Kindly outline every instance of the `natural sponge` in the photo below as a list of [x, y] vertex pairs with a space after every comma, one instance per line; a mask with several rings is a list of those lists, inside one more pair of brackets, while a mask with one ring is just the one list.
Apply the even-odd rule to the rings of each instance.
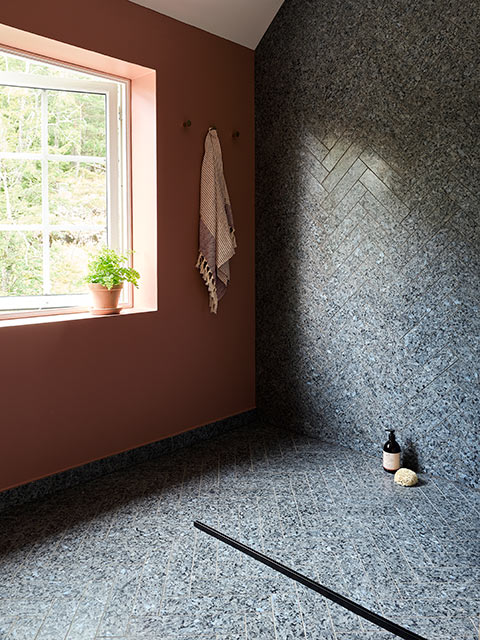
[[394, 482], [400, 485], [405, 486], [415, 486], [418, 482], [418, 478], [417, 474], [413, 471], [409, 469], [405, 468], [400, 468], [395, 474], [394, 478]]

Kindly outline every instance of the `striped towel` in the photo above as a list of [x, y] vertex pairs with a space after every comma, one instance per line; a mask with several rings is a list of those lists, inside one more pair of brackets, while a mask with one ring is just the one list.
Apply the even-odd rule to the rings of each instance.
[[229, 261], [235, 253], [236, 241], [231, 206], [223, 171], [223, 164], [220, 144], [216, 130], [210, 129], [207, 134], [205, 141], [205, 149], [201, 173], [200, 213], [199, 232], [199, 256], [196, 266], [199, 270], [208, 289], [210, 311], [217, 314], [218, 302], [224, 295], [230, 279], [230, 272]]

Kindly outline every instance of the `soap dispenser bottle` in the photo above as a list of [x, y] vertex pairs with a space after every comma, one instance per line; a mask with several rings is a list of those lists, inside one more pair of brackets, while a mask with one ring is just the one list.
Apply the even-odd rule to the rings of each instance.
[[395, 433], [393, 429], [389, 429], [389, 439], [385, 444], [383, 448], [383, 466], [384, 470], [391, 473], [395, 473], [400, 467], [400, 454], [401, 450], [399, 445], [395, 438]]

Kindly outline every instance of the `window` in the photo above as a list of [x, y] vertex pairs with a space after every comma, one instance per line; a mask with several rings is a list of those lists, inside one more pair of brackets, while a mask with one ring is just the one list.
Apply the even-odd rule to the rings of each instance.
[[89, 253], [106, 244], [122, 252], [130, 247], [128, 216], [127, 141], [127, 83], [101, 76], [0, 50], [0, 315], [14, 312], [88, 306], [88, 289], [83, 280]]

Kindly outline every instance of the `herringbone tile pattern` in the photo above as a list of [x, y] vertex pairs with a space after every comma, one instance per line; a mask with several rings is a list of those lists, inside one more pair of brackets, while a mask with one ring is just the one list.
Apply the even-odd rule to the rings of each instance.
[[[410, 204], [415, 200], [412, 189], [371, 147], [344, 134], [328, 149], [324, 142], [332, 144], [332, 137], [323, 142], [306, 132], [299, 155], [295, 198], [301, 225], [294, 236], [300, 247], [295, 260], [288, 259], [298, 280], [289, 314], [295, 314], [294, 305], [298, 305], [297, 318], [278, 330], [283, 341], [286, 328], [295, 331], [289, 350], [269, 351], [270, 362], [263, 374], [263, 388], [274, 388], [274, 394], [263, 399], [267, 412], [279, 417], [278, 409], [310, 433], [334, 440], [353, 437], [365, 450], [372, 450], [372, 431], [380, 437], [384, 426], [398, 429], [404, 444], [411, 442], [422, 468], [439, 472], [440, 457], [452, 432], [468, 434], [480, 420], [478, 366], [480, 326], [477, 283], [480, 263], [473, 234], [479, 235], [474, 214], [476, 201], [461, 183], [437, 190], [434, 206], [429, 193], [426, 210]], [[471, 475], [477, 454], [473, 438], [469, 438], [463, 459], [455, 460], [459, 478]], [[300, 394], [277, 397], [278, 390], [291, 385], [291, 375], [298, 377], [295, 385]], [[301, 354], [284, 380], [278, 377], [285, 374], [294, 348]], [[429, 444], [422, 435], [426, 430], [433, 435]]]
[[256, 426], [83, 485], [43, 502], [28, 504], [0, 517], [0, 639], [5, 640], [87, 640], [95, 638], [185, 640], [189, 639], [222, 640], [387, 640], [392, 636], [191, 527], [196, 518], [216, 527], [372, 609], [431, 639], [477, 640], [479, 604], [477, 586], [480, 575], [474, 532], [480, 521], [480, 503], [476, 492], [425, 476], [420, 486], [409, 490], [394, 485], [391, 476], [384, 473], [379, 460], [303, 436], [296, 437]]
[[479, 3], [413, 2], [402, 8], [376, 0], [360, 3], [286, 1], [256, 53], [257, 183], [257, 321], [258, 405], [270, 419], [289, 423], [291, 427], [332, 441], [353, 443], [361, 450], [374, 452], [382, 440], [383, 428], [395, 428], [409, 455], [409, 463], [438, 474], [446, 473], [477, 487], [480, 482], [480, 386], [477, 367], [480, 360], [480, 183], [478, 39], [472, 39], [471, 25], [480, 19]]

